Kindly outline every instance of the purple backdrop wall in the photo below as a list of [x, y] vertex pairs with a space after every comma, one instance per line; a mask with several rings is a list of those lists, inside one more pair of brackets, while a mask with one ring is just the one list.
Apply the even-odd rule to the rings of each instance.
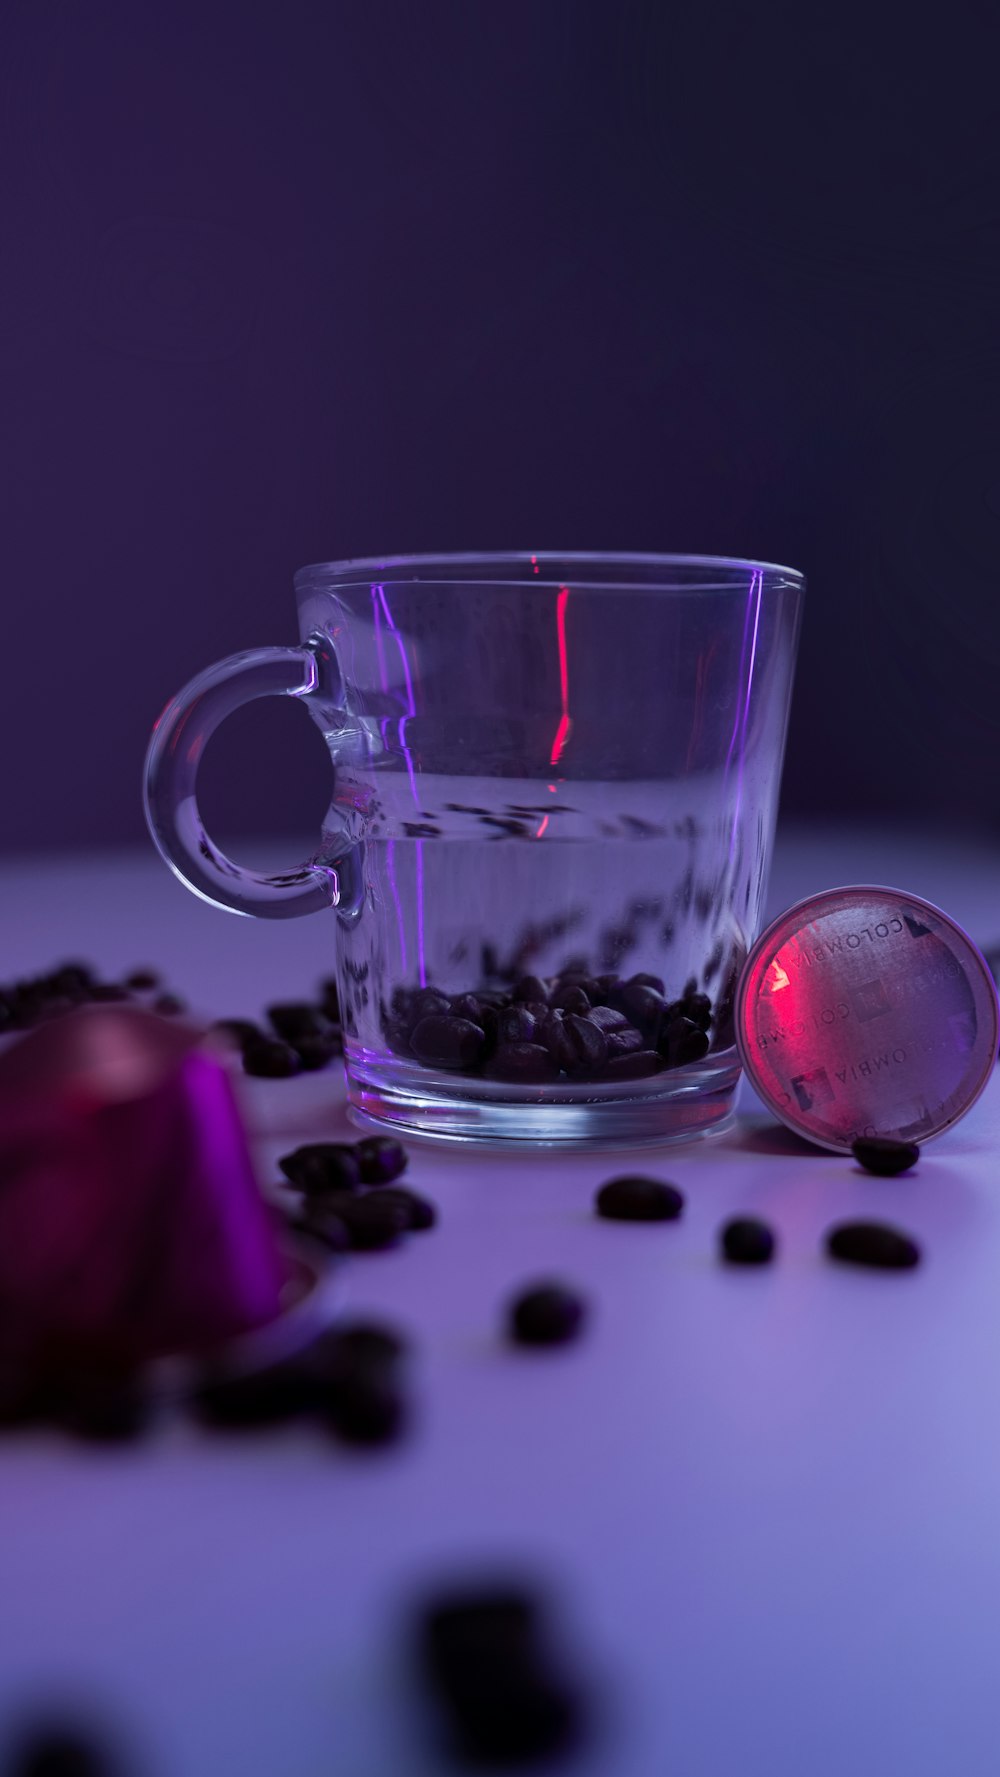
[[[420, 1], [122, 4], [8, 0], [3, 22], [2, 327], [3, 847], [141, 838], [140, 763], [151, 722], [170, 693], [201, 665], [242, 646], [295, 639], [291, 574], [300, 563], [367, 552], [501, 547], [674, 549], [755, 555], [804, 567], [811, 581], [785, 781], [785, 810], [955, 816], [1000, 832], [1000, 603], [996, 591], [1000, 495], [1000, 216], [995, 87], [1000, 21], [990, 7], [904, 21], [899, 8], [698, 7], [680, 13], [659, 0]], [[310, 830], [326, 800], [323, 748], [300, 711], [272, 705], [233, 721], [206, 766], [205, 811], [221, 832]]]

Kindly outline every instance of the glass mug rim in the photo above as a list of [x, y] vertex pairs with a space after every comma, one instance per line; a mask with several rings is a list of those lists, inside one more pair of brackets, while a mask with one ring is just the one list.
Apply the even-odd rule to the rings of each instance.
[[[714, 555], [573, 551], [503, 551], [499, 552], [417, 553], [316, 562], [302, 567], [293, 575], [296, 591], [309, 592], [318, 586], [363, 584], [387, 575], [397, 582], [409, 579], [417, 583], [444, 584], [466, 581], [482, 584], [522, 584], [547, 586], [565, 576], [584, 586], [614, 590], [689, 592], [744, 590], [746, 575], [760, 576], [761, 588], [805, 591], [805, 573], [787, 566], [745, 558]], [[692, 579], [678, 584], [660, 581], [658, 574], [692, 569]], [[730, 576], [721, 586], [709, 576]]]

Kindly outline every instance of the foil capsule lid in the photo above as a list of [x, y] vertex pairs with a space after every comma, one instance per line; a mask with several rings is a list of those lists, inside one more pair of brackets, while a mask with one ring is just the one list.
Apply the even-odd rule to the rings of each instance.
[[785, 911], [756, 939], [741, 973], [736, 995], [736, 1040], [741, 1060], [754, 1089], [781, 1121], [816, 1145], [847, 1153], [857, 1138], [875, 1135], [924, 1142], [950, 1128], [971, 1108], [990, 1078], [1000, 1042], [1000, 1008], [992, 975], [978, 947], [947, 914], [921, 898], [883, 886], [844, 886], [812, 895]]

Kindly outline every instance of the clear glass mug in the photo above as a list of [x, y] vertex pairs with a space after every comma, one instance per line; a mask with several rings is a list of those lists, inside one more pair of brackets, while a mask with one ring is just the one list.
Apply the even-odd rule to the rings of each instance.
[[[265, 917], [328, 913], [318, 974], [336, 967], [344, 1026], [348, 1094], [355, 1119], [413, 1134], [495, 1142], [613, 1145], [686, 1139], [728, 1126], [740, 1070], [733, 1034], [734, 985], [759, 925], [773, 835], [804, 588], [800, 573], [770, 564], [711, 557], [520, 554], [360, 559], [310, 566], [296, 574], [301, 646], [247, 651], [206, 670], [170, 703], [156, 725], [146, 760], [146, 814], [162, 857], [193, 891], [220, 907]], [[325, 735], [335, 772], [332, 798], [316, 855], [277, 877], [234, 864], [204, 834], [196, 799], [197, 766], [212, 730], [236, 707], [265, 694], [299, 697]]]

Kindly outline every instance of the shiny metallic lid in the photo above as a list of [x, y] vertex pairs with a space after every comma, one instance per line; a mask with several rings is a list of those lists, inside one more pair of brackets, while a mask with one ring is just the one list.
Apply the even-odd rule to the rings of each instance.
[[763, 932], [750, 951], [737, 988], [735, 1040], [751, 1084], [777, 1117], [810, 1141], [835, 1151], [849, 1151], [857, 1137], [880, 1134], [923, 1143], [958, 1122], [984, 1090], [997, 1056], [1000, 1022], [996, 985], [983, 956], [964, 931], [941, 910], [919, 898], [888, 887], [850, 885], [811, 896], [786, 911]]

